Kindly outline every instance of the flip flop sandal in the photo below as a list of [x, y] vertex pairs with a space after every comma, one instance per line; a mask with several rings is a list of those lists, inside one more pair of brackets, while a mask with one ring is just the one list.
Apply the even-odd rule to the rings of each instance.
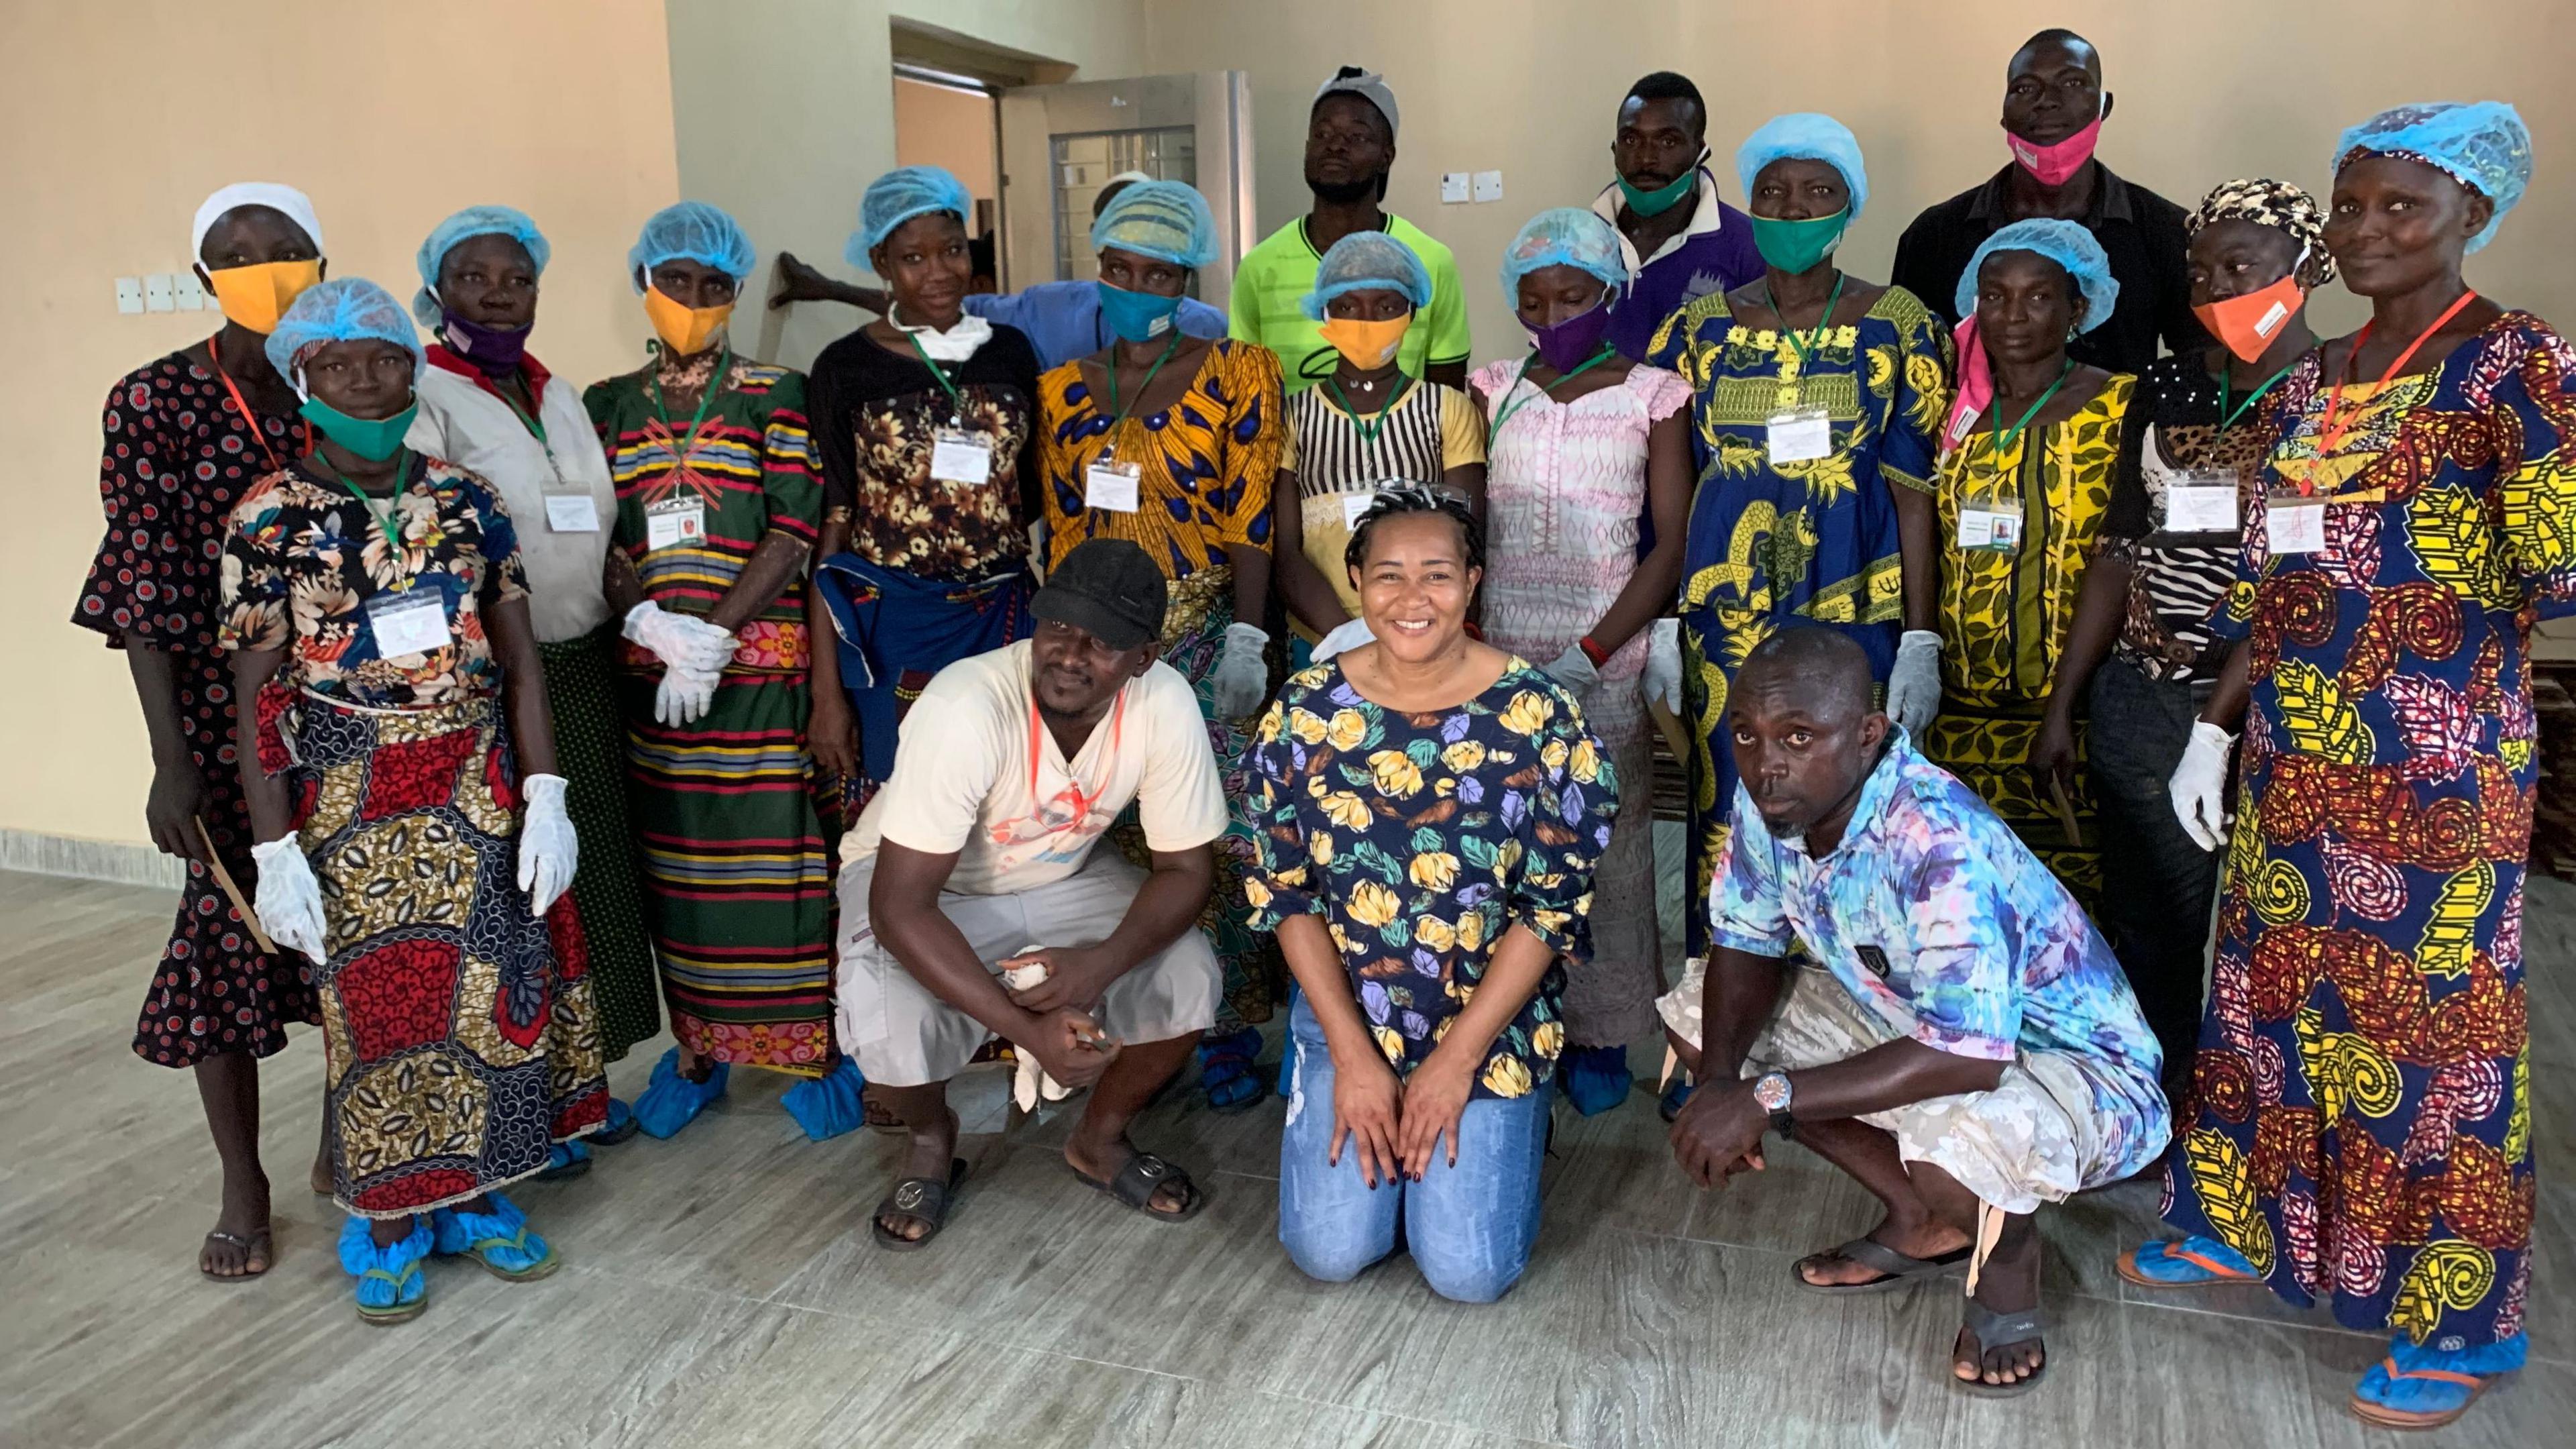
[[[2115, 1268], [2120, 1278], [2134, 1285], [2157, 1290], [2193, 1289], [2233, 1283], [2261, 1283], [2261, 1277], [2236, 1271], [2205, 1255], [2189, 1249], [2181, 1242], [2147, 1243], [2121, 1253], [2115, 1261]], [[2211, 1276], [2195, 1279], [2159, 1279], [2148, 1274], [2139, 1267], [2139, 1255], [2151, 1247], [2160, 1248], [2163, 1259], [2182, 1261], [2202, 1270]]]
[[220, 1274], [200, 1267], [201, 1276], [213, 1281], [225, 1283], [245, 1282], [262, 1276], [274, 1266], [275, 1256], [271, 1232], [267, 1227], [247, 1235], [239, 1235], [219, 1230], [208, 1231], [204, 1241], [225, 1243], [240, 1249], [247, 1263], [255, 1253], [267, 1261], [257, 1270], [231, 1274]]
[[[893, 1252], [912, 1252], [928, 1246], [944, 1227], [958, 1189], [969, 1176], [970, 1164], [963, 1158], [954, 1158], [947, 1182], [920, 1177], [899, 1179], [891, 1193], [878, 1205], [870, 1220], [871, 1232], [880, 1247]], [[887, 1216], [911, 1218], [927, 1225], [921, 1236], [908, 1239], [884, 1226]]]
[[[505, 1210], [493, 1213], [471, 1213], [453, 1209], [438, 1210], [448, 1215], [443, 1221], [434, 1213], [435, 1251], [441, 1256], [465, 1256], [505, 1282], [528, 1282], [548, 1277], [559, 1269], [562, 1259], [519, 1210], [495, 1194], [494, 1206]], [[522, 1258], [541, 1253], [533, 1261], [512, 1269], [494, 1261], [495, 1251], [507, 1251]]]
[[[1096, 1179], [1067, 1164], [1069, 1171], [1081, 1182], [1158, 1222], [1183, 1223], [1198, 1215], [1208, 1203], [1208, 1194], [1187, 1173], [1155, 1154], [1138, 1151], [1109, 1180]], [[1166, 1185], [1177, 1185], [1188, 1194], [1187, 1206], [1176, 1212], [1159, 1211], [1150, 1205], [1155, 1192]]]
[[2460, 1384], [2468, 1389], [2468, 1397], [2455, 1407], [2438, 1411], [2406, 1411], [2363, 1398], [2357, 1390], [2346, 1405], [2355, 1416], [2376, 1426], [2399, 1430], [2426, 1430], [2445, 1426], [2461, 1418], [2498, 1375], [2481, 1376], [2451, 1370], [2400, 1368], [2393, 1356], [2384, 1360], [2383, 1369], [2390, 1381], [2423, 1380]]
[[[1938, 1277], [1963, 1268], [1973, 1253], [1967, 1245], [1929, 1260], [1914, 1258], [1864, 1236], [1823, 1252], [1803, 1257], [1791, 1266], [1791, 1277], [1802, 1290], [1822, 1296], [1849, 1296], [1887, 1292], [1914, 1280]], [[1819, 1284], [1809, 1281], [1800, 1268], [1838, 1256], [1878, 1271], [1882, 1276], [1858, 1284]]]
[[[426, 1296], [421, 1260], [415, 1259], [405, 1265], [398, 1274], [381, 1268], [369, 1268], [359, 1275], [359, 1281], [382, 1280], [394, 1285], [395, 1304], [387, 1307], [376, 1307], [363, 1303], [356, 1304], [357, 1312], [363, 1322], [377, 1326], [390, 1326], [414, 1320], [426, 1310]], [[401, 1301], [409, 1286], [421, 1280], [424, 1291], [407, 1302]]]
[[[1962, 1326], [1977, 1338], [1980, 1356], [1993, 1350], [2041, 1340], [2044, 1335], [2044, 1314], [2039, 1307], [2002, 1314], [1989, 1310], [1973, 1299], [1964, 1299]], [[2029, 1376], [2007, 1384], [1987, 1384], [1981, 1378], [1973, 1380], [1957, 1378], [1954, 1361], [1950, 1375], [1953, 1388], [1975, 1396], [1996, 1399], [2015, 1397], [2035, 1389], [2046, 1376], [2055, 1356], [2050, 1354]]]

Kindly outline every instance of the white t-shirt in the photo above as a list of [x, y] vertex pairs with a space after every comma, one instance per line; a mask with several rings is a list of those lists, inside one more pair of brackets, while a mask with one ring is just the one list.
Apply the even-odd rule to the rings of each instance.
[[1068, 877], [1082, 868], [1094, 844], [1131, 801], [1137, 803], [1146, 841], [1154, 850], [1179, 851], [1204, 845], [1224, 834], [1229, 818], [1221, 779], [1194, 690], [1178, 672], [1160, 660], [1126, 685], [1070, 763], [1037, 715], [1030, 680], [1032, 643], [1025, 640], [947, 666], [932, 679], [904, 717], [893, 772], [844, 840], [844, 863], [869, 859], [882, 839], [930, 854], [960, 854], [944, 889], [963, 894], [997, 895], [1019, 892]]
[[[532, 625], [539, 642], [554, 643], [583, 637], [609, 621], [603, 572], [618, 502], [604, 452], [575, 385], [551, 376], [539, 400], [538, 419], [547, 434], [542, 443], [507, 404], [473, 380], [432, 364], [419, 369], [415, 386], [420, 407], [405, 442], [413, 449], [469, 470], [494, 485], [515, 526], [528, 584]], [[588, 500], [558, 517], [550, 511], [549, 495]]]

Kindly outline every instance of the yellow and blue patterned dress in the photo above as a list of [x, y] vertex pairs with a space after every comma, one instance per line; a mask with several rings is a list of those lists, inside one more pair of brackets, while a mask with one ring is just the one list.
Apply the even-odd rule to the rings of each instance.
[[[1691, 731], [1691, 900], [1706, 900], [1715, 865], [1723, 860], [1736, 777], [1724, 719], [1730, 680], [1751, 649], [1789, 618], [1834, 625], [1860, 641], [1882, 681], [1891, 665], [1902, 622], [1902, 576], [1894, 488], [1930, 491], [1938, 435], [1950, 402], [1951, 337], [1914, 294], [1890, 286], [1857, 322], [1794, 338], [1777, 328], [1752, 328], [1735, 319], [1722, 292], [1687, 304], [1658, 328], [1645, 361], [1680, 373], [1692, 388], [1695, 449], [1702, 468], [1690, 511], [1681, 597], [1685, 709]], [[1821, 459], [1773, 464], [1766, 441], [1770, 418], [1787, 409], [1822, 405], [1830, 416], [1829, 451]], [[1705, 951], [1707, 922], [1697, 910], [1688, 912], [1691, 952]]]

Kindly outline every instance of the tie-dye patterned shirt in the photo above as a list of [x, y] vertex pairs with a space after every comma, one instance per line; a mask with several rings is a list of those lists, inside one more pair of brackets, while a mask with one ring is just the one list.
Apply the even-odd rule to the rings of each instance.
[[1713, 945], [1776, 958], [1797, 943], [1894, 1032], [1946, 1052], [2008, 1062], [2025, 1053], [2071, 1055], [2092, 1088], [2103, 1155], [2114, 1179], [2144, 1167], [2166, 1143], [2169, 1123], [2158, 1047], [2112, 950], [2059, 882], [1973, 790], [1923, 757], [1898, 730], [1863, 786], [1841, 843], [1821, 861], [1807, 855], [1802, 838], [1776, 838], [1739, 786], [1727, 857], [1711, 902]]

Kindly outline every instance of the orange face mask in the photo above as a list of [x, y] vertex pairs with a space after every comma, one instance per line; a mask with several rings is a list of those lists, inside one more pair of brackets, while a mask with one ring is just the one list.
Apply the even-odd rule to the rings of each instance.
[[719, 332], [724, 329], [734, 308], [731, 303], [709, 308], [690, 308], [649, 285], [644, 294], [644, 306], [650, 321], [663, 344], [677, 355], [690, 356], [705, 350]]
[[1325, 341], [1355, 368], [1372, 369], [1383, 366], [1394, 357], [1412, 321], [1412, 313], [1385, 320], [1328, 318], [1320, 325], [1319, 332]]
[[228, 320], [262, 336], [273, 333], [280, 320], [297, 296], [321, 280], [321, 260], [264, 262], [208, 272], [221, 311]]
[[2298, 285], [2295, 267], [2291, 273], [2257, 291], [2192, 308], [2197, 319], [2236, 357], [2249, 363], [2259, 358], [2304, 305], [2305, 293]]

